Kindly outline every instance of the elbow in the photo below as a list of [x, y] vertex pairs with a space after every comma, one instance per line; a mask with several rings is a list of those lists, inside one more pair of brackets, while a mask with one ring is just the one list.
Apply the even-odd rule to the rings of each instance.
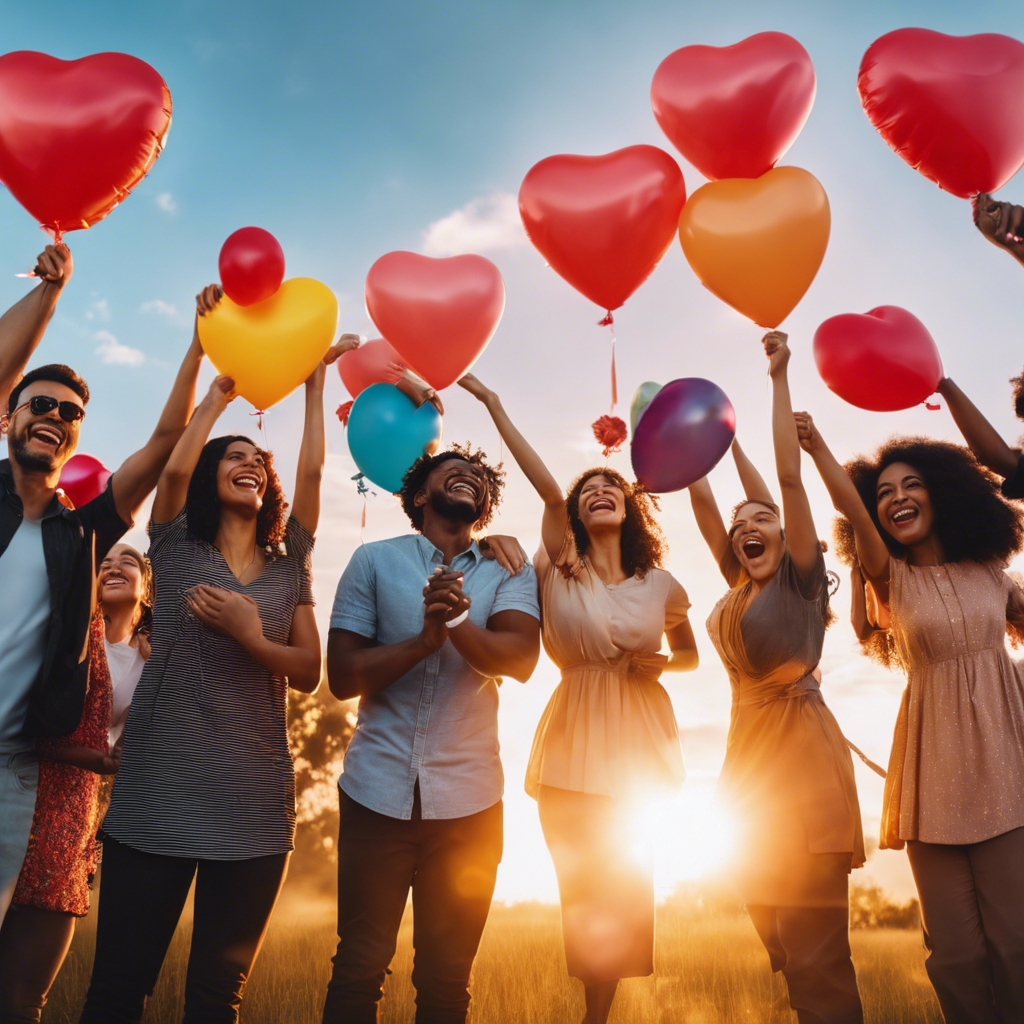
[[289, 678], [290, 687], [306, 694], [314, 694], [319, 688], [322, 677], [322, 663], [319, 656], [311, 656], [308, 665], [303, 667], [299, 672], [292, 674]]
[[670, 670], [680, 672], [687, 672], [695, 670], [699, 664], [699, 655], [697, 649], [685, 649], [683, 650], [673, 651], [667, 667]]
[[332, 695], [340, 701], [344, 701], [360, 697], [359, 687], [355, 675], [347, 666], [335, 664], [328, 662], [327, 669], [327, 677], [328, 687]]
[[778, 475], [779, 485], [782, 490], [797, 490], [801, 488], [802, 482], [799, 467], [787, 469], [780, 469]]
[[539, 645], [538, 648], [518, 659], [516, 664], [510, 667], [506, 674], [522, 683], [528, 682], [536, 668], [539, 658]]

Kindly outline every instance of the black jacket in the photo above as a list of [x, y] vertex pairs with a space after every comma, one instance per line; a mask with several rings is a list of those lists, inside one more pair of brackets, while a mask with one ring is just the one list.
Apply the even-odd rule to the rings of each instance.
[[[64, 507], [56, 496], [42, 518], [42, 538], [51, 599], [51, 612], [47, 630], [44, 659], [30, 693], [26, 732], [31, 735], [65, 735], [74, 731], [81, 719], [88, 682], [87, 646], [89, 625], [95, 606], [95, 568], [113, 544], [130, 528], [117, 513], [109, 481], [105, 492], [75, 511]], [[0, 558], [23, 520], [23, 505], [15, 490], [8, 460], [0, 460]], [[19, 581], [3, 578], [3, 564], [0, 560], [0, 587], [17, 588]]]

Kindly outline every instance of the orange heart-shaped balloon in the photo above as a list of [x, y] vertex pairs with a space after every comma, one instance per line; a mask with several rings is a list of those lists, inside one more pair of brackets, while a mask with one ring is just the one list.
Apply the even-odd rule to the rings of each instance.
[[285, 397], [308, 377], [329, 349], [336, 329], [338, 309], [336, 297], [326, 285], [307, 277], [285, 280], [272, 296], [254, 304], [240, 307], [225, 295], [213, 311], [199, 318], [199, 335], [204, 350], [219, 373], [233, 378], [237, 392], [258, 409], [265, 410]]
[[771, 170], [755, 179], [726, 179], [702, 185], [687, 201], [680, 216], [679, 237], [685, 257], [701, 282], [716, 296], [762, 327], [776, 328], [800, 301], [815, 277], [825, 253], [830, 233], [830, 209], [825, 191], [814, 176], [798, 167], [784, 167]]

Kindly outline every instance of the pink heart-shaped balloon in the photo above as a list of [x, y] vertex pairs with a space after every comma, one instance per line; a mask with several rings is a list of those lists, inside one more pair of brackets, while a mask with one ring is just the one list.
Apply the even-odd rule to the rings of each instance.
[[401, 370], [395, 367], [404, 365], [401, 358], [391, 345], [383, 339], [374, 339], [342, 354], [337, 363], [338, 371], [342, 381], [351, 396], [355, 397], [367, 387], [375, 383], [395, 383], [401, 375]]
[[925, 29], [907, 28], [888, 33], [874, 42], [863, 56], [858, 77], [858, 89], [866, 115], [890, 147], [912, 167], [950, 193], [965, 198], [979, 192], [992, 192], [1007, 182], [1024, 163], [1024, 44], [1005, 35], [990, 34], [956, 37]]
[[63, 490], [75, 507], [80, 507], [102, 494], [111, 475], [111, 471], [96, 457], [86, 453], [77, 453], [70, 458], [61, 469], [58, 486]]
[[160, 75], [147, 63], [124, 53], [100, 53], [69, 62], [29, 50], [0, 55], [0, 180], [39, 223], [59, 233], [93, 225], [117, 206], [142, 179], [162, 150], [171, 119], [171, 96]]
[[934, 393], [943, 376], [942, 363], [934, 340], [922, 322], [905, 309], [895, 306], [881, 306], [862, 314], [841, 314], [824, 321], [816, 331], [813, 344], [815, 360], [821, 377], [830, 389], [848, 402], [860, 408], [873, 411], [895, 411], [909, 408], [922, 402]]
[[682, 173], [672, 156], [650, 145], [636, 145], [601, 156], [557, 155], [541, 160], [526, 174], [519, 192], [520, 213], [529, 238], [554, 270], [582, 294], [605, 310], [617, 309], [646, 280], [671, 244], [686, 195]]
[[781, 32], [761, 32], [728, 47], [693, 45], [676, 50], [661, 62], [651, 82], [651, 104], [660, 127], [680, 152], [702, 174], [712, 180], [736, 177], [756, 178], [773, 167], [794, 142], [810, 112], [815, 97], [816, 77], [809, 54], [797, 40]]
[[432, 258], [398, 250], [381, 256], [372, 266], [365, 281], [365, 305], [374, 324], [407, 365], [438, 390], [450, 386], [469, 370], [495, 333], [504, 309], [506, 288], [495, 264], [478, 255]]

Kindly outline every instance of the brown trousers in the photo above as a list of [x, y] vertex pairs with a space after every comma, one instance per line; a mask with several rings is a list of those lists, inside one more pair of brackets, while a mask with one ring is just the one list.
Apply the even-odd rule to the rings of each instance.
[[982, 842], [968, 845], [949, 845], [910, 841], [907, 848], [920, 899], [926, 945], [929, 951], [925, 965], [947, 1024], [1024, 1024], [1024, 828], [1019, 828]]

